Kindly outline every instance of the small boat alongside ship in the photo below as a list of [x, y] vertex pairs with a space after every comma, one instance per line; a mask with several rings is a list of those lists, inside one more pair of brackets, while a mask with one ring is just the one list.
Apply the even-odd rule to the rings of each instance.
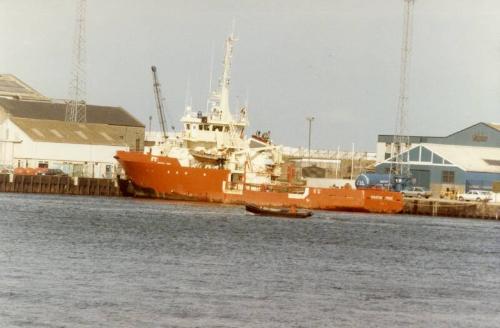
[[256, 215], [291, 218], [300, 219], [304, 219], [312, 216], [312, 212], [310, 211], [297, 210], [294, 206], [282, 208], [268, 207], [259, 206], [251, 204], [247, 204], [245, 207], [246, 211], [247, 211]]
[[234, 40], [232, 35], [226, 39], [223, 74], [217, 90], [213, 92], [209, 98], [209, 110], [205, 113], [201, 111], [194, 112], [189, 106], [181, 120], [184, 129], [175, 141], [166, 140], [160, 147], [148, 153], [127, 151], [119, 151], [115, 156], [126, 175], [120, 182], [121, 189], [127, 193], [136, 196], [244, 205], [251, 204], [259, 208], [274, 208], [291, 207], [307, 209], [332, 210], [382, 213], [397, 213], [403, 210], [403, 199], [400, 193], [378, 189], [354, 189], [347, 186], [339, 188], [315, 188], [294, 184], [292, 180], [279, 181], [283, 161], [280, 147], [271, 142], [269, 132], [263, 134], [257, 133], [248, 138], [245, 137], [245, 129], [248, 125], [247, 108], [242, 106], [236, 119], [229, 110], [229, 91], [231, 59]]

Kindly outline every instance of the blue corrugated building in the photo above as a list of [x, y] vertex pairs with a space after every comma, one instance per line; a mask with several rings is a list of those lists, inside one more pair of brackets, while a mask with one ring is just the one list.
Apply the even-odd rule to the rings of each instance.
[[[444, 137], [410, 136], [410, 144], [401, 155], [403, 162], [408, 164], [416, 185], [431, 189], [434, 194], [439, 194], [448, 189], [460, 192], [472, 189], [492, 190], [493, 182], [500, 181], [500, 124], [479, 123]], [[388, 173], [396, 161], [396, 158], [390, 156], [393, 140], [393, 136], [381, 134], [378, 138], [377, 153], [378, 163], [375, 170], [379, 173]]]

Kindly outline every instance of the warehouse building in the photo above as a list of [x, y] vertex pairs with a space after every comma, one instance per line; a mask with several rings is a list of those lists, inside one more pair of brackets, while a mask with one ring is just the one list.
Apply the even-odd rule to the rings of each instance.
[[[445, 137], [434, 137], [412, 136], [406, 151], [400, 155], [403, 163], [409, 165], [411, 174], [416, 185], [428, 188], [437, 196], [447, 190], [458, 192], [468, 191], [472, 189], [491, 190], [495, 181], [500, 181], [500, 124], [479, 123]], [[390, 150], [392, 146], [392, 136], [379, 136], [377, 159], [384, 158], [376, 165], [376, 172], [381, 173], [390, 172], [392, 166], [397, 162], [396, 157], [390, 157]]]
[[9, 172], [17, 168], [42, 168], [59, 169], [70, 176], [97, 177], [103, 177], [110, 178], [116, 174], [116, 162], [113, 157], [118, 150], [133, 150], [142, 151], [144, 144], [144, 125], [123, 109], [118, 107], [87, 105], [87, 123], [73, 123], [65, 122], [66, 103], [61, 101], [54, 101], [42, 95], [12, 75], [0, 75], [0, 167], [5, 172]]
[[[423, 143], [436, 144], [459, 145], [463, 146], [480, 147], [500, 147], [500, 123], [485, 123], [481, 122], [444, 137], [426, 136], [409, 136], [409, 145], [407, 145], [405, 151], [414, 145]], [[389, 158], [394, 148], [394, 135], [379, 135], [377, 142], [377, 163], [380, 163]]]

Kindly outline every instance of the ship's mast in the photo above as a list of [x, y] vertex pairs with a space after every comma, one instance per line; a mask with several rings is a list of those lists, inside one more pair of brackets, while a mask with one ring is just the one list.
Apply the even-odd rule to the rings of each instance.
[[230, 76], [231, 62], [233, 49], [233, 45], [236, 40], [232, 33], [226, 40], [224, 62], [223, 61], [224, 69], [222, 77], [219, 83], [220, 90], [219, 99], [219, 109], [221, 113], [221, 120], [232, 121], [232, 117], [230, 112], [229, 103], [229, 94]]

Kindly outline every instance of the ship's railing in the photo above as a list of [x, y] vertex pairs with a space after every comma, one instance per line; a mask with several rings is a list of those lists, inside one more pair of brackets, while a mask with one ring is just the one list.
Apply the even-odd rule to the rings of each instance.
[[274, 192], [286, 193], [303, 194], [305, 191], [305, 187], [301, 186], [278, 185], [258, 184], [245, 183], [245, 190], [253, 191]]
[[227, 191], [243, 191], [244, 185], [242, 182], [231, 182], [225, 181], [224, 188]]
[[[340, 160], [344, 159], [367, 160], [375, 160], [376, 156], [376, 153], [355, 151], [354, 153], [349, 151], [342, 151], [322, 149], [310, 149], [310, 159], [326, 159], [331, 160], [340, 159]], [[308, 149], [304, 148], [299, 148], [283, 147], [283, 155], [288, 157], [292, 159], [300, 159], [309, 158], [309, 153]]]

